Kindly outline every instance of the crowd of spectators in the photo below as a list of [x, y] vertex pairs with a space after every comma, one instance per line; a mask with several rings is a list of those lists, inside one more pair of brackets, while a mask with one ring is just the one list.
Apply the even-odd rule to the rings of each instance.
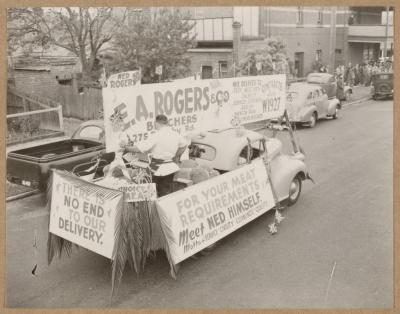
[[374, 61], [364, 62], [360, 64], [353, 65], [349, 62], [347, 66], [340, 65], [336, 68], [335, 73], [336, 77], [343, 79], [344, 82], [351, 87], [359, 85], [366, 86], [370, 86], [371, 82], [372, 75], [377, 73], [384, 72], [393, 72], [393, 65], [391, 61], [387, 60], [388, 61]]

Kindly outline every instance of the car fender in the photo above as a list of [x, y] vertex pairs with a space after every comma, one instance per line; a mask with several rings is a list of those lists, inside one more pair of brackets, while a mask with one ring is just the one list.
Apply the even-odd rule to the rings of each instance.
[[301, 173], [303, 179], [307, 178], [307, 168], [304, 162], [300, 160], [287, 155], [282, 154], [276, 157], [271, 163], [271, 179], [279, 201], [286, 199], [289, 195], [289, 188], [293, 178], [298, 174]]
[[304, 107], [300, 109], [297, 115], [298, 120], [302, 122], [307, 122], [310, 118], [313, 112], [317, 112], [317, 108], [315, 105], [311, 105], [311, 106]]
[[328, 105], [328, 111], [327, 115], [330, 116], [330, 115], [334, 115], [336, 111], [337, 106], [338, 107], [340, 108], [340, 101], [336, 98], [332, 98], [334, 99], [330, 99]]
[[351, 95], [353, 92], [353, 91], [351, 87], [347, 85], [345, 85], [344, 88], [344, 93], [345, 95], [348, 91]]

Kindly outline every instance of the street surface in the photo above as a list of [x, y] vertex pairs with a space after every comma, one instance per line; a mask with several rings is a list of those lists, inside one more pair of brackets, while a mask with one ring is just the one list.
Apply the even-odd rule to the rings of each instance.
[[[341, 110], [338, 120], [319, 121], [314, 129], [299, 128], [297, 135], [306, 154], [306, 161], [316, 184], [306, 181], [298, 203], [283, 211], [284, 220], [278, 227], [278, 234], [268, 234], [268, 225], [273, 219], [273, 212], [268, 213], [223, 239], [211, 254], [194, 259], [190, 258], [182, 263], [177, 280], [170, 278], [168, 264], [164, 254], [158, 251], [154, 258], [149, 258], [144, 272], [138, 277], [128, 266], [117, 294], [110, 303], [111, 280], [110, 261], [84, 249], [74, 249], [71, 257], [55, 258], [51, 265], [47, 266], [46, 246], [48, 225], [48, 214], [44, 207], [44, 196], [38, 195], [7, 203], [6, 266], [6, 307], [83, 307], [164, 308], [372, 308], [392, 307], [393, 299], [393, 125], [393, 100], [374, 101], [370, 100]], [[285, 139], [285, 149], [289, 149], [288, 137], [285, 133], [279, 136]], [[30, 273], [37, 263], [36, 277]], [[36, 237], [37, 251], [33, 246]]]

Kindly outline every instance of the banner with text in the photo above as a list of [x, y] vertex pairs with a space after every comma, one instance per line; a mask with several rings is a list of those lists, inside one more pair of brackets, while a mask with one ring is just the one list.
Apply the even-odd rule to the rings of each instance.
[[50, 223], [49, 231], [52, 233], [78, 245], [111, 259], [113, 251], [115, 239], [115, 225], [116, 209], [121, 207], [118, 202], [123, 202], [123, 192], [101, 187], [64, 173], [53, 171]]
[[106, 87], [102, 91], [103, 97], [104, 117], [106, 137], [106, 147], [108, 152], [119, 150], [119, 143], [123, 140], [129, 143], [135, 143], [147, 139], [154, 130], [154, 120], [157, 115], [164, 114], [169, 118], [169, 125], [182, 134], [224, 128], [234, 125], [275, 118], [282, 116], [285, 108], [286, 86], [286, 75], [274, 75], [203, 80], [182, 80], [178, 82], [138, 85], [134, 84], [133, 72], [125, 72], [111, 76]]
[[210, 245], [264, 213], [275, 206], [273, 195], [262, 159], [256, 159], [250, 164], [235, 170], [202, 182], [178, 192], [168, 195], [157, 200], [157, 207], [162, 227], [168, 243], [173, 263], [176, 264]]

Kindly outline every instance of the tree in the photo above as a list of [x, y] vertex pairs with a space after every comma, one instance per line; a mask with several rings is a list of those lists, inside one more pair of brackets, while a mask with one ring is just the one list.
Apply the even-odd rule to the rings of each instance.
[[[187, 50], [194, 46], [194, 37], [189, 34], [193, 26], [186, 20], [184, 15], [177, 9], [167, 8], [163, 8], [156, 11], [153, 16], [146, 15], [142, 13], [137, 13], [133, 15], [127, 28], [125, 29], [116, 36], [113, 46], [117, 52], [114, 56], [114, 60], [108, 69], [108, 72], [126, 71], [130, 70], [141, 69], [143, 83], [150, 83], [184, 77], [189, 74], [190, 59], [186, 54]], [[162, 74], [160, 77], [155, 72], [156, 67], [162, 64]]]
[[116, 9], [110, 8], [81, 8], [61, 7], [63, 8], [13, 8], [8, 10], [7, 15], [8, 41], [9, 53], [22, 48], [30, 50], [36, 47], [40, 47], [45, 50], [53, 46], [61, 47], [71, 52], [80, 59], [82, 67], [83, 76], [85, 80], [90, 77], [95, 66], [99, 51], [104, 45], [112, 40], [114, 34], [122, 27], [126, 17], [126, 12], [119, 12], [116, 15]]
[[240, 75], [259, 75], [284, 74], [291, 75], [291, 71], [290, 66], [286, 52], [286, 45], [281, 38], [269, 37], [264, 40], [264, 45], [259, 48], [247, 51], [246, 56], [241, 60], [238, 68], [237, 69]]

